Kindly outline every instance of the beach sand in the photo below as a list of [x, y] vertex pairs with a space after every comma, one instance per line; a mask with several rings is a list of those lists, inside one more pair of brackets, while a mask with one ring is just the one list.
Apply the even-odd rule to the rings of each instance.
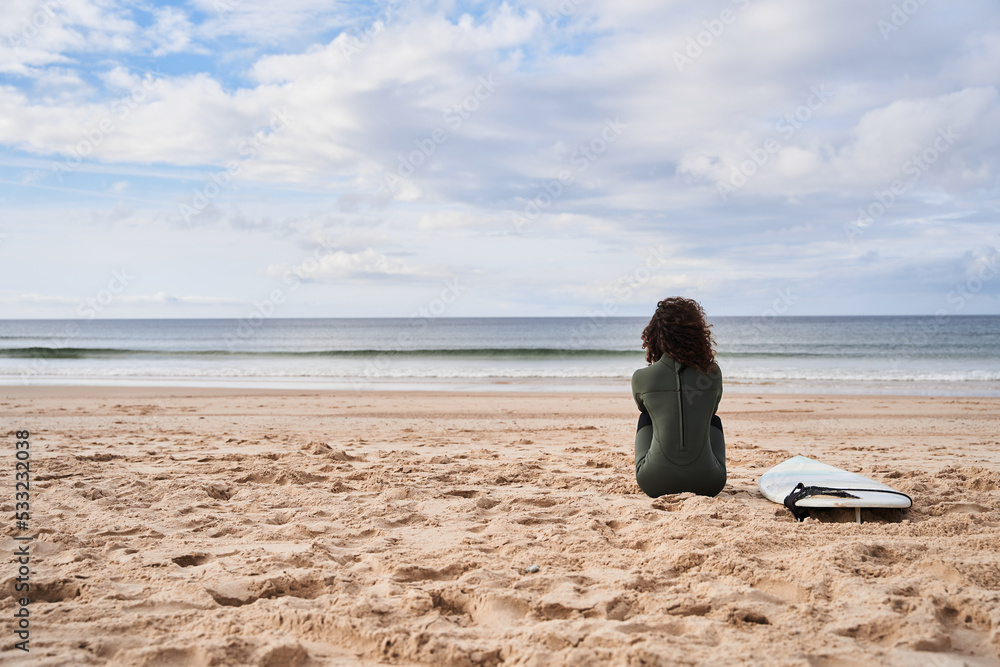
[[[555, 665], [1000, 665], [1000, 399], [726, 394], [720, 410], [727, 436], [730, 481], [717, 499], [684, 494], [648, 499], [634, 483], [632, 445], [637, 412], [627, 392], [596, 394], [275, 391], [210, 389], [2, 387], [0, 393], [5, 425], [3, 514], [0, 663], [15, 665]], [[798, 525], [787, 510], [762, 498], [756, 487], [761, 472], [798, 453], [881, 480], [914, 497], [914, 509], [866, 511], [859, 526], [851, 510], [833, 510]], [[30, 655], [14, 648], [14, 498], [14, 429], [31, 430], [31, 554]]]

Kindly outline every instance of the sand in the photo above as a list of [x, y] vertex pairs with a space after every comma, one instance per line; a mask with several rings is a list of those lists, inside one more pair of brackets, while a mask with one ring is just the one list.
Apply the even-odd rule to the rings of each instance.
[[[653, 500], [640, 493], [631, 474], [635, 409], [625, 393], [558, 395], [516, 393], [336, 392], [204, 389], [0, 387], [5, 428], [3, 517], [13, 517], [14, 429], [31, 429], [33, 470], [30, 655], [14, 649], [14, 558], [5, 556], [0, 579], [0, 662], [12, 665], [687, 665], [1000, 665], [1000, 399], [899, 397], [726, 395], [721, 408], [729, 450], [730, 483], [717, 499], [682, 494]], [[914, 509], [866, 511], [864, 524], [855, 524], [852, 510], [834, 510], [801, 523], [757, 492], [757, 479], [769, 466], [800, 453], [884, 481], [914, 497]], [[0, 537], [4, 555], [18, 548], [9, 518]]]

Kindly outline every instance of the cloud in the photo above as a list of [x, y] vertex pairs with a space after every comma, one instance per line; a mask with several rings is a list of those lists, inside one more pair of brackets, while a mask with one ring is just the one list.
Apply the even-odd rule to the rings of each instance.
[[[997, 124], [997, 90], [986, 85], [929, 96], [878, 99], [871, 90], [875, 77], [842, 92], [828, 80], [802, 80], [798, 70], [781, 80], [781, 72], [802, 59], [833, 63], [855, 59], [833, 51], [843, 47], [828, 30], [818, 31], [815, 14], [765, 1], [747, 8], [685, 73], [650, 65], [649, 52], [662, 42], [680, 48], [714, 17], [685, 9], [676, 20], [677, 5], [643, 12], [644, 23], [615, 34], [596, 30], [610, 19], [596, 7], [590, 33], [574, 13], [575, 36], [586, 36], [587, 50], [567, 53], [542, 11], [501, 4], [476, 16], [449, 16], [417, 6], [393, 16], [362, 44], [349, 30], [299, 53], [263, 54], [249, 70], [252, 86], [232, 89], [204, 72], [160, 77], [140, 102], [118, 100], [95, 103], [37, 101], [16, 88], [8, 88], [0, 139], [33, 153], [68, 155], [109, 116], [115, 127], [86, 157], [104, 162], [219, 166], [238, 161], [242, 180], [276, 180], [319, 187], [333, 183], [343, 191], [372, 194], [386, 188], [386, 174], [407, 174], [394, 190], [398, 201], [473, 200], [486, 196], [513, 204], [531, 181], [553, 177], [598, 133], [607, 117], [622, 117], [630, 128], [613, 149], [577, 177], [589, 194], [663, 187], [644, 177], [623, 182], [621, 174], [655, 154], [706, 189], [724, 181], [770, 138], [781, 145], [740, 192], [760, 196], [799, 196], [867, 185], [872, 179], [891, 179], [911, 151], [917, 151], [945, 124], [961, 130], [980, 123]], [[192, 34], [221, 19], [214, 5], [202, 4], [209, 17], [197, 27], [178, 8], [159, 8], [147, 33], [155, 54], [190, 49]], [[257, 2], [233, 2], [229, 20], [270, 21], [296, 26], [316, 6], [306, 0], [279, 12]], [[925, 179], [956, 187], [978, 187], [995, 168], [965, 153], [956, 174], [942, 165]], [[247, 143], [277, 112], [291, 119], [279, 136], [248, 159]], [[856, 28], [848, 11], [820, 8], [825, 28]], [[105, 74], [108, 85], [136, 87], [138, 78], [119, 65]], [[747, 56], [770, 77], [765, 85], [733, 78], [748, 68]], [[342, 27], [362, 22], [364, 13], [339, 12], [319, 19]], [[836, 94], [812, 108], [812, 91], [827, 84]], [[885, 45], [870, 35], [855, 40], [865, 53]], [[989, 42], [983, 39], [950, 56], [965, 59]], [[782, 116], [792, 118], [796, 131], [788, 140], [779, 129]], [[840, 98], [869, 96], [868, 109]], [[485, 76], [497, 83], [486, 98], [480, 80]], [[779, 27], [794, 39], [770, 40]], [[794, 114], [806, 108], [806, 121], [796, 123]], [[562, 200], [569, 205], [581, 194], [573, 191]], [[731, 122], [736, 112], [747, 122]], [[507, 182], [506, 193], [493, 184]], [[120, 26], [115, 34], [135, 32]]]
[[40, 68], [53, 63], [73, 63], [77, 55], [91, 53], [123, 53], [134, 47], [139, 28], [127, 15], [129, 11], [126, 5], [100, 0], [13, 0], [5, 2], [0, 12], [0, 48], [0, 70], [32, 77]]
[[[155, 306], [194, 306], [211, 307], [223, 305], [240, 305], [246, 303], [242, 300], [226, 297], [221, 297], [194, 295], [180, 296], [172, 295], [165, 292], [160, 292], [153, 294], [142, 295], [122, 294], [115, 294], [108, 299], [107, 303], [102, 302], [102, 305]], [[0, 303], [15, 305], [60, 306], [70, 306], [75, 307], [87, 303], [87, 298], [73, 297], [57, 295], [48, 295], [36, 293], [0, 294]]]
[[[977, 87], [928, 98], [898, 100], [864, 114], [852, 130], [855, 140], [841, 151], [837, 160], [840, 174], [857, 181], [887, 181], [900, 176], [904, 163], [928, 149], [949, 150], [946, 160], [935, 167], [927, 166], [937, 173], [945, 173], [944, 181], [953, 186], [961, 186], [961, 169], [969, 162], [979, 162], [984, 155], [994, 151], [1000, 144], [1000, 97], [996, 87]], [[958, 144], [953, 152], [940, 138], [950, 130]], [[980, 187], [982, 183], [970, 182], [964, 187]], [[949, 167], [960, 172], [949, 174]]]
[[[685, 290], [757, 312], [744, 295], [767, 295], [792, 283], [846, 304], [892, 262], [926, 268], [930, 278], [914, 289], [914, 302], [931, 303], [949, 288], [940, 267], [994, 237], [1000, 129], [1000, 95], [993, 70], [1000, 44], [995, 4], [974, 0], [961, 7], [928, 3], [887, 40], [877, 27], [887, 7], [858, 0], [803, 6], [770, 0], [701, 5], [677, 1], [621, 4], [606, 0], [463, 3], [330, 3], [319, 0], [195, 0], [182, 6], [98, 0], [52, 0], [52, 13], [31, 35], [19, 33], [42, 4], [17, 0], [0, 11], [0, 161], [4, 182], [29, 185], [4, 195], [6, 225], [13, 231], [48, 223], [58, 236], [92, 249], [86, 230], [141, 229], [194, 240], [213, 266], [241, 265], [242, 279], [191, 269], [224, 298], [252, 300], [263, 279], [291, 277], [320, 286], [345, 281], [363, 287], [411, 285], [453, 273], [480, 276], [497, 302], [537, 303], [540, 310], [602, 298], [639, 249], [668, 244], [675, 250], [671, 270], [631, 291], [633, 300], [647, 300], [660, 291]], [[853, 239], [843, 231], [873, 201], [884, 209]], [[179, 205], [206, 199], [197, 220], [180, 223]], [[310, 235], [332, 232], [340, 238], [317, 256]], [[191, 293], [180, 277], [154, 289], [167, 295]], [[878, 199], [897, 179], [905, 183], [887, 207]], [[613, 141], [605, 135], [609, 122], [622, 125]], [[722, 8], [733, 10], [734, 21], [719, 24]], [[20, 232], [4, 243], [28, 243]]]
[[248, 44], [273, 46], [288, 43], [299, 44], [304, 40], [310, 42], [318, 35], [332, 29], [341, 28], [363, 22], [366, 17], [376, 14], [378, 9], [369, 9], [362, 3], [344, 3], [325, 0], [286, 0], [280, 4], [265, 0], [190, 0], [190, 4], [206, 16], [198, 28], [199, 35], [203, 40], [210, 41], [229, 36], [235, 37]]
[[187, 16], [182, 10], [172, 7], [166, 7], [155, 10], [155, 24], [148, 30], [148, 38], [155, 45], [152, 52], [152, 56], [161, 56], [171, 53], [191, 52], [192, 25]]
[[427, 270], [411, 266], [403, 261], [368, 248], [359, 252], [346, 252], [339, 250], [323, 253], [316, 257], [310, 257], [294, 265], [274, 265], [267, 268], [266, 275], [276, 278], [296, 278], [304, 282], [334, 282], [345, 279], [373, 279], [389, 277], [428, 277], [434, 275]]

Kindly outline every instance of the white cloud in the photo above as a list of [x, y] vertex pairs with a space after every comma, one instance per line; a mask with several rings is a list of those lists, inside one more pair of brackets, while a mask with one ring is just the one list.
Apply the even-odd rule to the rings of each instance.
[[[178, 296], [172, 295], [165, 292], [159, 292], [154, 294], [142, 295], [116, 294], [112, 296], [105, 302], [100, 302], [106, 307], [113, 305], [146, 306], [204, 306], [237, 305], [246, 303], [242, 300], [226, 297], [202, 296], [198, 295]], [[0, 295], [0, 303], [19, 305], [76, 307], [87, 303], [87, 298], [73, 297], [57, 295], [48, 295], [36, 293], [25, 293], [21, 294], [8, 294]]]
[[[936, 146], [938, 151], [949, 150], [947, 158], [973, 153], [981, 155], [984, 148], [997, 149], [1000, 138], [996, 132], [1000, 127], [1000, 97], [995, 87], [972, 88], [928, 98], [898, 100], [868, 112], [859, 121], [852, 132], [856, 138], [838, 155], [839, 169], [843, 177], [860, 181], [888, 181], [901, 176], [901, 170], [906, 161]], [[951, 151], [952, 144], [945, 149], [940, 136], [950, 130], [958, 150]], [[948, 163], [956, 164], [952, 158], [933, 168], [935, 172], [946, 171]]]
[[817, 153], [794, 146], [790, 146], [781, 149], [776, 156], [777, 161], [775, 167], [776, 171], [780, 176], [793, 178], [810, 174], [815, 171], [822, 159]]
[[[962, 8], [929, 4], [888, 41], [876, 27], [886, 8], [859, 0], [805, 7], [772, 0], [717, 4], [579, 2], [553, 23], [564, 1], [483, 4], [407, 3], [380, 24], [376, 4], [294, 0], [196, 0], [184, 6], [131, 5], [115, 0], [65, 0], [16, 54], [3, 35], [40, 4], [17, 0], [0, 11], [0, 143], [15, 154], [0, 156], [7, 182], [33, 185], [4, 197], [5, 206], [47, 189], [74, 213], [49, 216], [62, 234], [87, 246], [83, 226], [163, 228], [179, 217], [176, 209], [231, 165], [237, 169], [187, 234], [223, 230], [257, 242], [271, 278], [298, 271], [304, 281], [382, 285], [478, 269], [526, 299], [536, 285], [540, 294], [590, 298], [632, 250], [667, 241], [691, 256], [643, 289], [728, 294], [735, 304], [743, 287], [764, 294], [770, 278], [785, 284], [820, 264], [833, 276], [845, 258], [868, 256], [873, 267], [893, 256], [883, 245], [905, 248], [916, 263], [941, 251], [936, 235], [954, 231], [943, 244], [956, 256], [990, 234], [1000, 153], [1000, 101], [994, 69], [1000, 42], [994, 5], [975, 0]], [[948, 126], [958, 137], [852, 246], [841, 229]], [[309, 265], [296, 245], [315, 222], [332, 213], [357, 216], [351, 237]], [[736, 10], [737, 19], [711, 38], [683, 72], [672, 61], [724, 8]], [[142, 78], [150, 58], [203, 53], [214, 59], [171, 58], [171, 73]], [[19, 151], [74, 165], [70, 174], [26, 166]], [[536, 199], [545, 205], [518, 236], [510, 220]], [[723, 202], [716, 187], [749, 164], [745, 182]], [[409, 160], [413, 169], [390, 194], [384, 180]], [[607, 121], [618, 117], [626, 128], [612, 143], [601, 138]], [[564, 170], [573, 177], [548, 201], [542, 195]], [[205, 252], [225, 266], [229, 249], [222, 242]], [[856, 280], [826, 280], [832, 293], [856, 288]], [[279, 132], [267, 127], [278, 111], [287, 118]], [[189, 293], [187, 286], [163, 285], [164, 295]], [[117, 205], [118, 198], [143, 205], [140, 213]], [[763, 164], [751, 161], [772, 140]], [[817, 85], [831, 93], [814, 105]], [[961, 226], [946, 216], [967, 213]], [[582, 150], [601, 149], [581, 163]], [[969, 34], [966, 18], [981, 27]]]
[[182, 10], [172, 7], [165, 7], [155, 11], [156, 21], [149, 31], [149, 39], [155, 45], [152, 56], [160, 56], [172, 53], [178, 53], [190, 51], [192, 26], [187, 16]]
[[226, 297], [220, 297], [196, 295], [178, 296], [172, 295], [165, 292], [159, 292], [152, 295], [124, 295], [116, 297], [116, 301], [124, 305], [161, 305], [166, 304], [179, 306], [184, 305], [208, 306], [227, 305], [240, 305], [242, 300]]
[[[753, 49], [753, 58], [768, 58], [769, 72], [804, 55], [829, 54], [835, 39], [816, 27], [814, 15], [771, 3], [757, 3], [714, 41], [686, 77], [649, 61], [654, 44], [684, 45], [686, 37], [704, 29], [696, 11], [689, 20], [663, 22], [674, 8], [645, 12], [643, 23], [620, 35], [594, 36], [591, 52], [570, 56], [539, 50], [530, 62], [515, 54], [526, 48], [540, 49], [539, 35], [548, 31], [542, 12], [501, 5], [476, 22], [466, 15], [456, 20], [414, 8], [382, 28], [358, 54], [344, 50], [355, 38], [347, 33], [299, 53], [263, 56], [251, 68], [256, 87], [231, 90], [207, 74], [164, 77], [91, 154], [98, 161], [220, 166], [242, 159], [240, 178], [353, 187], [370, 193], [384, 187], [385, 173], [399, 170], [400, 161], [437, 128], [446, 134], [433, 156], [395, 191], [403, 202], [460, 196], [488, 187], [497, 170], [518, 178], [551, 178], [599, 129], [604, 116], [623, 115], [631, 130], [580, 179], [586, 188], [607, 191], [636, 185], [620, 182], [621, 167], [651, 154], [677, 163], [678, 172], [705, 179], [706, 184], [723, 181], [766, 139], [776, 136], [774, 117], [801, 107], [811, 88], [792, 81], [760, 85], [721, 73], [719, 82], [708, 76], [724, 65], [744, 69], [749, 44], [767, 43], [767, 49]], [[891, 100], [849, 119], [821, 107], [791, 142], [782, 141], [782, 152], [744, 191], [758, 196], [866, 185], [870, 179], [887, 177], [945, 120], [964, 127], [994, 113], [996, 89], [980, 87], [931, 97]], [[108, 104], [36, 103], [11, 88], [0, 139], [40, 154], [63, 153], [109, 114]], [[193, 28], [182, 11], [164, 7], [150, 31], [161, 50], [183, 49]], [[479, 77], [506, 67], [501, 86], [457, 128], [448, 127], [444, 113], [476, 91]], [[273, 142], [248, 161], [239, 149], [279, 109], [294, 119]], [[258, 2], [236, 2], [230, 17], [277, 17]], [[105, 75], [109, 86], [135, 86], [135, 75], [118, 66]], [[294, 24], [315, 7], [307, 1], [288, 7], [286, 19]], [[827, 26], [846, 26], [846, 13], [826, 8]], [[768, 40], [780, 22], [795, 40]], [[963, 167], [966, 177], [980, 173], [983, 167], [967, 160]], [[628, 89], [621, 89], [622, 70], [628, 72]], [[572, 100], [593, 100], [574, 110]], [[730, 121], [737, 110], [748, 122]], [[464, 170], [458, 182], [453, 169]]]
[[237, 36], [252, 43], [269, 45], [293, 42], [297, 46], [302, 40], [327, 30], [361, 21], [366, 15], [377, 13], [364, 9], [351, 9], [351, 3], [322, 0], [288, 0], [278, 3], [267, 0], [190, 0], [190, 4], [207, 15], [206, 21], [199, 26], [199, 33], [206, 41], [225, 36]]
[[10, 0], [0, 10], [0, 32], [2, 39], [4, 70], [30, 75], [32, 67], [45, 65], [53, 62], [68, 63], [73, 61], [73, 54], [99, 52], [123, 52], [133, 47], [133, 38], [139, 32], [136, 24], [126, 16], [128, 8], [109, 0]]
[[[759, 133], [755, 137], [742, 131], [728, 138], [718, 133], [707, 141], [709, 148], [692, 148], [685, 152], [678, 167], [678, 172], [704, 178], [709, 183], [736, 184], [743, 194], [759, 195], [833, 193], [853, 192], [866, 197], [875, 186], [884, 187], [895, 179], [911, 180], [906, 169], [927, 150], [933, 149], [940, 155], [925, 166], [920, 163], [920, 189], [939, 187], [968, 191], [984, 186], [986, 174], [997, 171], [996, 152], [1000, 145], [1000, 97], [995, 87], [980, 87], [945, 93], [938, 96], [897, 100], [865, 112], [855, 123], [835, 136], [828, 130], [821, 130], [830, 141], [817, 140], [816, 132], [808, 124], [829, 125], [822, 108], [786, 141], [781, 132]], [[739, 170], [745, 177], [746, 185], [740, 185], [734, 175]], [[769, 153], [764, 150], [769, 139], [778, 150]], [[756, 154], [762, 156], [755, 165], [750, 162]]]
[[397, 258], [390, 257], [371, 248], [357, 252], [335, 251], [321, 254], [317, 257], [308, 258], [295, 265], [274, 265], [267, 268], [267, 275], [276, 278], [283, 278], [294, 276], [303, 281], [326, 282], [344, 279], [414, 276], [428, 276], [433, 275], [426, 270], [414, 267]]
[[415, 228], [422, 230], [451, 230], [508, 231], [513, 229], [510, 216], [501, 214], [485, 212], [472, 207], [468, 207], [460, 209], [437, 209], [421, 214]]

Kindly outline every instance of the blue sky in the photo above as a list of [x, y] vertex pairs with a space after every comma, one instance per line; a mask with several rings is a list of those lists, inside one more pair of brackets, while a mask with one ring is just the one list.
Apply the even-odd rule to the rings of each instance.
[[657, 299], [678, 293], [696, 298], [714, 315], [931, 314], [1000, 313], [998, 158], [1000, 145], [1000, 6], [988, 1], [799, 3], [750, 0], [704, 2], [561, 0], [529, 2], [362, 2], [231, 0], [126, 3], [115, 0], [11, 0], [0, 9], [0, 303], [5, 317], [98, 317], [407, 316], [433, 305], [442, 316], [647, 315]]

